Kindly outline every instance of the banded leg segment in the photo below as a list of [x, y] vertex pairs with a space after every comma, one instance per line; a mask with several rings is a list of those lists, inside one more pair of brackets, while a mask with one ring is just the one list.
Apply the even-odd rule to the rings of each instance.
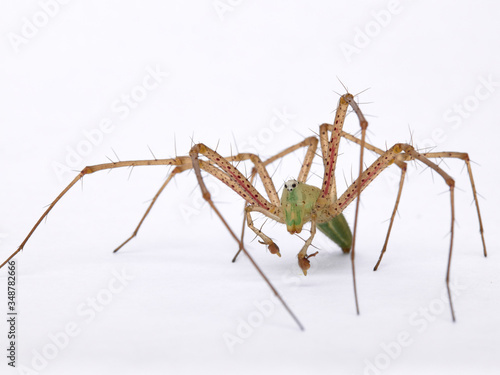
[[325, 171], [322, 186], [322, 193], [321, 197], [330, 202], [336, 199], [335, 168], [338, 153], [338, 149], [341, 137], [341, 133], [349, 104], [345, 98], [349, 96], [352, 97], [352, 94], [347, 94], [340, 97], [330, 140], [328, 140], [328, 134], [327, 130], [328, 124], [322, 124], [320, 127], [320, 141], [323, 157]]

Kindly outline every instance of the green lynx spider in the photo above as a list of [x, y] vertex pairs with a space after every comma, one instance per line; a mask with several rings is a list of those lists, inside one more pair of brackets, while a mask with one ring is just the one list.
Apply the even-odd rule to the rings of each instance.
[[[417, 160], [431, 168], [441, 176], [449, 187], [451, 203], [451, 230], [446, 282], [452, 319], [455, 320], [449, 284], [455, 218], [454, 207], [454, 181], [449, 175], [430, 159], [435, 158], [457, 158], [463, 160], [467, 167], [477, 211], [484, 255], [487, 255], [479, 206], [469, 158], [466, 153], [448, 152], [419, 153], [411, 145], [399, 143], [384, 151], [365, 142], [365, 135], [368, 124], [352, 95], [347, 93], [340, 98], [333, 124], [322, 124], [319, 129], [319, 137], [310, 137], [263, 161], [255, 154], [243, 153], [228, 157], [223, 157], [202, 143], [193, 146], [188, 155], [168, 159], [121, 161], [85, 167], [49, 206], [14, 253], [2, 264], [0, 268], [22, 250], [32, 234], [58, 201], [84, 176], [98, 171], [124, 167], [163, 165], [175, 166], [153, 199], [132, 235], [117, 248], [115, 252], [136, 236], [142, 224], [159, 196], [175, 175], [193, 168], [204, 197], [238, 244], [239, 248], [250, 260], [301, 329], [302, 325], [243, 246], [243, 233], [239, 239], [214, 204], [201, 175], [201, 169], [223, 182], [245, 200], [245, 224], [260, 238], [272, 254], [281, 255], [278, 246], [260, 230], [254, 226], [251, 213], [256, 212], [287, 226], [287, 230], [292, 234], [300, 233], [305, 223], [311, 222], [310, 234], [298, 255], [298, 263], [305, 276], [310, 266], [310, 258], [318, 253], [306, 254], [318, 228], [342, 248], [345, 253], [350, 251], [351, 255], [356, 310], [359, 315], [356, 285], [354, 260], [356, 232], [360, 194], [386, 167], [394, 163], [401, 169], [399, 188], [384, 245], [374, 271], [378, 268], [386, 249], [401, 195], [408, 161]], [[341, 137], [360, 146], [360, 164], [359, 178], [338, 198], [334, 174]], [[303, 147], [308, 148], [297, 179], [285, 182], [281, 201], [266, 167], [275, 161]], [[324, 170], [322, 188], [305, 184], [319, 143], [321, 148]], [[357, 115], [361, 129], [361, 138], [356, 138], [342, 130], [349, 105]], [[353, 235], [341, 212], [357, 197]], [[250, 160], [255, 166], [248, 180], [231, 162]], [[363, 171], [363, 154], [365, 148], [381, 156]], [[254, 187], [253, 182], [257, 174], [260, 178], [266, 191], [268, 200]], [[199, 155], [205, 156], [206, 160], [200, 160]]]

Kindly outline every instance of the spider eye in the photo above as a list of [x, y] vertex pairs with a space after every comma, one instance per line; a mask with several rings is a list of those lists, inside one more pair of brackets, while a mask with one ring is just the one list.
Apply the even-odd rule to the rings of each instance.
[[295, 182], [292, 186], [294, 189], [296, 186]]
[[287, 184], [284, 185], [285, 189], [289, 189], [288, 188]]

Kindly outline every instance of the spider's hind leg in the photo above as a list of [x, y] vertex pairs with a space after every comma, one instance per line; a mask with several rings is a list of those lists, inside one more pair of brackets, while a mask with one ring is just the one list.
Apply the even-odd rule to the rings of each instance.
[[153, 198], [151, 202], [146, 211], [142, 217], [136, 228], [130, 236], [120, 245], [112, 252], [116, 253], [119, 250], [136, 236], [144, 221], [159, 197], [167, 185], [172, 179], [175, 175], [192, 168], [192, 164], [189, 164], [178, 166], [168, 174], [167, 178]]

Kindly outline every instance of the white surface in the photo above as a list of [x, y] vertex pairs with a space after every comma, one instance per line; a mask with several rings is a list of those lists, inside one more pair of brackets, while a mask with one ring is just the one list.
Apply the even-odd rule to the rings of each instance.
[[[193, 173], [182, 175], [164, 192], [137, 238], [114, 256], [110, 251], [129, 235], [166, 175], [165, 167], [125, 170], [89, 175], [60, 202], [18, 256], [19, 294], [19, 324], [18, 363], [31, 368], [35, 352], [42, 352], [68, 323], [75, 322], [79, 333], [38, 374], [194, 374], [207, 373], [418, 374], [489, 374], [500, 366], [499, 353], [498, 161], [499, 87], [480, 90], [476, 108], [454, 128], [442, 117], [456, 104], [469, 100], [484, 79], [500, 80], [498, 5], [493, 2], [402, 2], [388, 24], [348, 62], [340, 46], [354, 41], [357, 28], [373, 27], [374, 13], [388, 8], [388, 2], [250, 2], [224, 1], [231, 9], [219, 17], [212, 2], [127, 2], [74, 1], [64, 6], [16, 53], [9, 42], [8, 33], [20, 33], [25, 18], [32, 19], [41, 8], [37, 1], [1, 4], [0, 89], [2, 136], [0, 140], [1, 179], [1, 259], [12, 254], [47, 205], [77, 173], [72, 171], [59, 178], [53, 169], [54, 163], [64, 163], [70, 148], [74, 150], [86, 139], [82, 132], [97, 128], [101, 120], [110, 118], [114, 127], [71, 170], [115, 159], [112, 148], [122, 160], [151, 158], [148, 145], [158, 158], [174, 156], [174, 133], [178, 155], [187, 154], [193, 138], [229, 155], [236, 139], [240, 151], [251, 150], [252, 137], [257, 137], [259, 152], [265, 158], [313, 133], [321, 122], [331, 122], [343, 81], [353, 93], [371, 88], [358, 97], [370, 121], [369, 140], [380, 147], [410, 140], [409, 127], [419, 148], [434, 135], [436, 150], [469, 151], [479, 194], [490, 257], [483, 258], [475, 210], [466, 171], [458, 160], [442, 164], [457, 180], [456, 205], [457, 224], [452, 276], [462, 288], [454, 299], [457, 322], [452, 324], [446, 298], [441, 303], [449, 237], [449, 194], [438, 175], [412, 163], [387, 254], [378, 272], [371, 272], [382, 245], [395, 196], [395, 166], [363, 193], [356, 262], [361, 315], [355, 316], [349, 259], [319, 234], [314, 243], [320, 250], [307, 277], [302, 277], [295, 260], [302, 241], [287, 234], [283, 227], [269, 223], [263, 227], [280, 245], [283, 256], [277, 259], [247, 234], [248, 248], [306, 327], [302, 333], [280, 305], [231, 352], [223, 339], [225, 333], [235, 334], [242, 320], [259, 317], [255, 304], [269, 299], [271, 293], [244, 256], [230, 264], [236, 245], [207, 205], [200, 209], [200, 195]], [[170, 73], [125, 119], [112, 109], [113, 102], [142, 83], [148, 67]], [[86, 299], [105, 296], [114, 270], [135, 276], [90, 323], [86, 321]], [[239, 231], [243, 201], [211, 180], [214, 198], [235, 229]], [[356, 172], [358, 148], [344, 145], [337, 174], [340, 191]], [[410, 343], [385, 364], [384, 349], [406, 332]], [[297, 156], [275, 173], [277, 186], [300, 170]], [[270, 127], [273, 116], [284, 109], [295, 116], [286, 126]], [[6, 316], [0, 319], [0, 346], [6, 345]], [[351, 114], [345, 129], [355, 134], [359, 128]], [[425, 327], [420, 315], [425, 308], [434, 311]], [[6, 287], [1, 286], [0, 310], [6, 310]], [[368, 362], [388, 367], [378, 371], [367, 370]], [[0, 283], [6, 285], [6, 271], [1, 270]], [[345, 213], [352, 224], [353, 207]], [[2, 355], [1, 374], [8, 369]], [[181, 212], [194, 212], [188, 220]]]

